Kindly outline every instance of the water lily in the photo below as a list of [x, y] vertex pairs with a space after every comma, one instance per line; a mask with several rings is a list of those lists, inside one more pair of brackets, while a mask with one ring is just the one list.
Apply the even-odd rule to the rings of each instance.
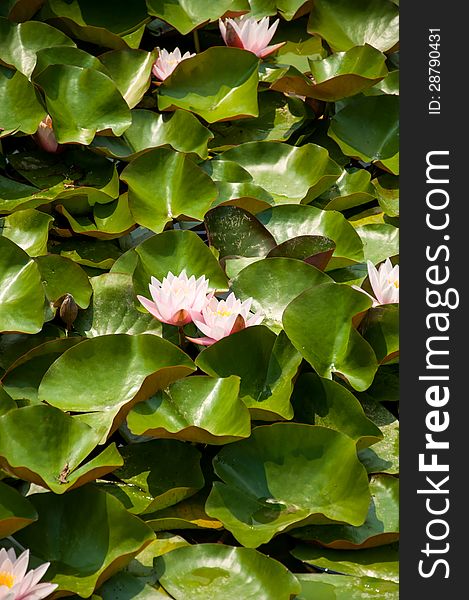
[[211, 298], [208, 303], [202, 311], [200, 317], [194, 316], [193, 321], [198, 328], [207, 337], [193, 338], [188, 337], [189, 340], [198, 344], [208, 346], [229, 335], [250, 326], [257, 325], [263, 320], [264, 315], [259, 313], [255, 314], [250, 313], [250, 309], [252, 304], [252, 297], [242, 302], [235, 297], [234, 293], [230, 293], [226, 300], [219, 300], [215, 298]]
[[163, 81], [171, 75], [179, 63], [196, 55], [194, 53], [186, 52], [182, 55], [180, 50], [177, 47], [173, 52], [169, 52], [165, 49], [160, 50], [157, 60], [154, 63], [152, 69], [153, 74], [161, 81]]
[[371, 261], [367, 261], [368, 274], [370, 283], [376, 297], [371, 296], [368, 292], [356, 286], [351, 286], [369, 296], [373, 301], [373, 307], [393, 303], [399, 303], [399, 265], [393, 266], [388, 257], [385, 262], [380, 265], [378, 270]]
[[214, 293], [208, 293], [209, 282], [203, 275], [197, 279], [193, 276], [188, 278], [184, 268], [177, 277], [171, 271], [161, 282], [152, 276], [149, 288], [153, 301], [141, 296], [137, 296], [139, 300], [146, 309], [161, 322], [181, 327], [192, 321], [194, 316], [199, 316]]
[[29, 550], [25, 550], [17, 559], [14, 549], [6, 550], [2, 548], [0, 551], [0, 600], [40, 600], [48, 596], [57, 588], [57, 584], [43, 583], [38, 583], [49, 567], [50, 563], [45, 563], [38, 568], [27, 571], [29, 560]]
[[265, 17], [258, 21], [254, 18], [243, 15], [238, 18], [228, 18], [223, 21], [220, 18], [219, 25], [221, 34], [227, 46], [235, 47], [244, 49], [254, 53], [258, 58], [263, 58], [271, 54], [285, 44], [285, 42], [269, 46], [268, 45], [275, 33], [279, 23], [279, 18], [269, 27], [269, 17]]
[[56, 153], [59, 149], [59, 145], [55, 136], [52, 123], [52, 118], [48, 114], [39, 124], [38, 129], [35, 135], [35, 139], [42, 149], [48, 152], [52, 153]]

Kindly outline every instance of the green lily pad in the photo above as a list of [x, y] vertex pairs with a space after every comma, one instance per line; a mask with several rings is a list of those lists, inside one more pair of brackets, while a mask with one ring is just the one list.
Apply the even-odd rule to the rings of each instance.
[[163, 110], [182, 108], [197, 114], [210, 123], [222, 120], [244, 117], [258, 117], [257, 89], [259, 60], [253, 53], [236, 48], [216, 46], [181, 62], [172, 74], [158, 89], [158, 109]]
[[310, 72], [309, 60], [318, 60], [328, 55], [322, 45], [322, 40], [317, 36], [308, 35], [304, 30], [304, 24], [297, 26], [298, 21], [294, 21], [290, 24], [281, 23], [280, 27], [275, 36], [274, 41], [277, 43], [281, 41], [286, 41], [285, 45], [278, 50], [273, 57], [269, 57], [269, 62], [271, 61], [280, 66], [289, 65], [294, 67], [303, 73]]
[[[340, 147], [345, 155], [358, 158], [366, 162], [379, 161], [385, 161], [394, 157], [399, 150], [399, 98], [395, 96], [380, 95], [382, 96], [360, 96], [344, 101], [344, 106], [336, 113], [332, 119], [328, 134]], [[365, 131], [362, 127], [365, 120], [367, 124]]]
[[90, 282], [93, 290], [92, 304], [88, 310], [80, 313], [74, 324], [74, 329], [86, 337], [93, 337], [112, 334], [119, 334], [123, 333], [132, 335], [145, 333], [162, 336], [162, 324], [151, 315], [143, 313], [137, 309], [137, 301], [133, 288], [132, 275], [122, 273], [106, 273], [99, 276], [91, 278]]
[[[105, 474], [122, 465], [123, 461], [115, 445], [111, 444], [97, 456], [82, 464], [96, 446], [99, 440], [94, 430], [52, 406], [39, 405], [26, 407], [11, 411], [0, 418], [0, 463], [5, 470], [21, 478], [49, 489], [59, 495], [70, 489], [76, 488]], [[33, 429], [36, 435], [29, 434]]]
[[208, 212], [205, 216], [205, 222], [210, 246], [216, 248], [221, 258], [228, 256], [243, 256], [247, 257], [264, 256], [275, 246], [275, 240], [268, 230], [249, 212], [241, 208], [233, 206], [218, 206]]
[[397, 363], [380, 366], [375, 376], [372, 386], [365, 392], [366, 396], [370, 396], [371, 398], [380, 402], [394, 402], [399, 401], [400, 397], [399, 366], [400, 365]]
[[14, 242], [32, 257], [45, 254], [47, 253], [47, 245], [49, 229], [53, 221], [53, 217], [45, 213], [32, 209], [25, 209], [27, 210], [18, 211], [6, 217], [0, 225], [0, 235], [6, 237]]
[[58, 584], [61, 591], [76, 594], [83, 598], [90, 596], [96, 588], [117, 571], [121, 569], [148, 544], [152, 541], [154, 534], [139, 518], [128, 513], [115, 498], [90, 486], [86, 486], [63, 495], [48, 493], [39, 493], [28, 497], [39, 514], [39, 520], [14, 536], [37, 557], [43, 561], [52, 561], [48, 571], [48, 580]]
[[395, 217], [399, 216], [399, 181], [398, 177], [386, 174], [375, 179], [371, 182], [376, 191], [379, 204], [385, 214], [391, 217]]
[[38, 268], [35, 262], [18, 246], [7, 238], [0, 235], [0, 332], [20, 332], [34, 334], [41, 330], [44, 320], [44, 293]]
[[316, 201], [316, 204], [320, 203], [320, 207], [326, 210], [333, 210], [342, 211], [373, 201], [376, 196], [375, 188], [370, 182], [371, 177], [369, 172], [361, 168], [360, 170], [353, 172], [344, 171], [343, 175], [339, 178], [335, 184]]
[[12, 399], [10, 395], [5, 391], [4, 387], [0, 382], [0, 416], [1, 416], [11, 410], [17, 408], [16, 402]]
[[210, 0], [147, 0], [148, 13], [155, 16], [171, 25], [184, 35], [206, 22], [215, 21], [229, 11], [245, 11], [249, 10], [249, 3], [245, 0], [219, 0], [215, 3]]
[[68, 337], [48, 340], [32, 348], [23, 347], [20, 356], [9, 365], [3, 377], [3, 384], [5, 389], [11, 397], [22, 402], [26, 401], [30, 404], [38, 404], [38, 389], [44, 375], [55, 360], [71, 347], [81, 341], [79, 337]]
[[108, 156], [126, 161], [132, 160], [148, 149], [161, 146], [170, 147], [180, 152], [189, 153], [194, 153], [204, 159], [208, 156], [207, 144], [213, 138], [213, 134], [191, 113], [183, 110], [177, 110], [168, 114], [158, 114], [148, 110], [136, 109], [131, 112], [132, 124], [121, 137], [113, 137], [97, 136], [92, 143], [92, 147]]
[[167, 390], [158, 392], [156, 396], [139, 404], [132, 409], [127, 418], [127, 423], [131, 432], [137, 435], [152, 436], [158, 438], [174, 438], [187, 441], [209, 444], [225, 444], [250, 436], [250, 419], [248, 410], [238, 398], [240, 381], [238, 377], [215, 378], [196, 376], [175, 381]]
[[291, 552], [295, 558], [313, 566], [331, 570], [347, 575], [358, 577], [370, 577], [397, 582], [399, 574], [398, 559], [398, 547], [396, 543], [390, 545], [360, 550], [336, 550], [325, 548], [319, 548], [309, 545], [299, 545]]
[[155, 277], [160, 280], [167, 275], [169, 271], [178, 276], [184, 268], [189, 278], [192, 274], [197, 278], [204, 275], [209, 279], [211, 288], [220, 290], [227, 289], [227, 279], [214, 255], [198, 236], [193, 231], [166, 231], [154, 236], [137, 246], [136, 250], [139, 260], [134, 275], [134, 286], [137, 293], [147, 295], [151, 276]]
[[391, 304], [370, 309], [362, 325], [362, 333], [364, 337], [371, 345], [375, 353], [379, 363], [384, 363], [396, 357], [399, 353], [399, 304]]
[[380, 430], [365, 414], [358, 400], [344, 387], [338, 383], [318, 376], [314, 373], [302, 373], [296, 382], [292, 400], [295, 410], [295, 419], [303, 423], [307, 423], [331, 428], [347, 435], [357, 442], [357, 449], [361, 449], [371, 445], [381, 440], [383, 436]]
[[220, 597], [220, 589], [225, 600], [236, 600], [241, 597], [245, 600], [270, 600], [274, 597], [278, 600], [288, 600], [300, 591], [300, 586], [295, 576], [279, 562], [252, 549], [226, 546], [215, 544], [200, 544], [178, 548], [158, 558], [156, 565], [159, 574], [159, 581], [175, 600], [214, 600]]
[[303, 200], [312, 199], [319, 195], [334, 183], [341, 174], [341, 169], [329, 156], [327, 150], [314, 144], [309, 144], [299, 147], [291, 146], [278, 142], [249, 142], [227, 151], [223, 155], [224, 159], [236, 162], [250, 173], [254, 183], [262, 187], [269, 192], [277, 203], [290, 204], [299, 203]]
[[[97, 131], [110, 130], [117, 136], [121, 135], [131, 124], [130, 109], [111, 79], [102, 73], [93, 69], [67, 65], [56, 65], [49, 65], [35, 80], [43, 90], [45, 95], [47, 109], [52, 118], [55, 135], [59, 143], [66, 143], [75, 142], [87, 145], [91, 143]], [[89, 89], [94, 91], [93, 96], [88, 93]]]
[[365, 259], [377, 264], [388, 258], [399, 255], [399, 229], [393, 225], [382, 223], [384, 224], [374, 224], [364, 225], [355, 229], [359, 235], [363, 243]]
[[136, 49], [124, 49], [122, 50], [115, 50], [101, 55], [99, 59], [105, 68], [105, 71], [115, 83], [119, 91], [131, 109], [138, 104], [150, 86], [152, 66], [155, 58], [152, 53]]
[[291, 533], [296, 538], [306, 542], [318, 543], [323, 546], [336, 549], [360, 549], [381, 546], [398, 541], [399, 537], [399, 479], [388, 475], [376, 475], [370, 479], [370, 490], [372, 498], [366, 521], [362, 526], [356, 527], [338, 524], [308, 526], [304, 528], [297, 529]]
[[150, 513], [173, 505], [191, 496], [203, 487], [204, 480], [200, 466], [201, 453], [194, 447], [175, 440], [154, 440], [146, 442], [128, 445], [122, 448], [121, 453], [124, 459], [124, 465], [114, 472], [114, 476], [134, 489], [133, 493], [142, 494], [145, 503], [140, 508], [139, 513]]
[[290, 258], [300, 260], [322, 271], [325, 269], [332, 256], [336, 246], [335, 242], [327, 237], [321, 236], [299, 236], [286, 241], [272, 249], [267, 256], [267, 258]]
[[0, 8], [0, 15], [7, 17], [12, 21], [19, 22], [25, 21], [31, 18], [37, 11], [45, 0], [6, 0]]
[[55, 46], [75, 46], [74, 42], [61, 32], [47, 24], [37, 21], [29, 21], [24, 23], [16, 24], [10, 21], [0, 17], [0, 53], [3, 63], [15, 68], [29, 79], [33, 71], [36, 63], [36, 52], [44, 48], [49, 48]]
[[295, 525], [321, 521], [324, 517], [358, 526], [364, 523], [369, 506], [370, 496], [366, 472], [357, 459], [354, 441], [342, 434], [327, 428], [294, 423], [278, 423], [253, 429], [250, 439], [223, 448], [213, 461], [215, 472], [224, 483], [215, 482], [206, 505], [207, 514], [220, 519], [242, 545], [249, 547], [256, 547], [269, 541], [275, 535]]
[[334, 51], [346, 51], [354, 46], [367, 44], [384, 52], [388, 51], [396, 45], [399, 39], [399, 10], [392, 2], [378, 0], [355, 0], [352, 4], [346, 0], [315, 0], [308, 25], [308, 32], [321, 36]]
[[93, 216], [73, 216], [65, 209], [63, 205], [56, 205], [56, 210], [62, 214], [68, 221], [73, 231], [77, 233], [86, 235], [100, 239], [112, 239], [120, 237], [135, 226], [135, 221], [130, 212], [127, 193], [120, 196], [117, 200], [104, 204], [100, 204], [96, 203], [93, 208]]
[[160, 590], [145, 582], [143, 578], [136, 577], [125, 571], [120, 571], [102, 585], [99, 590], [99, 596], [93, 596], [91, 600], [129, 600], [130, 598], [133, 600], [167, 600], [171, 598], [164, 591]]
[[145, 25], [149, 20], [145, 0], [133, 0], [130, 4], [125, 0], [101, 0], [98, 5], [92, 0], [68, 0], [64, 2], [60, 0], [47, 0], [47, 3], [40, 16], [73, 37], [102, 47], [117, 49], [133, 48], [138, 47], [145, 29]]
[[138, 335], [114, 334], [87, 339], [66, 352], [52, 365], [43, 378], [39, 390], [39, 399], [63, 410], [84, 413], [102, 413], [95, 416], [99, 419], [105, 417], [105, 433], [118, 427], [134, 404], [149, 397], [157, 391], [166, 387], [173, 381], [187, 375], [194, 370], [193, 362], [178, 348], [169, 342], [154, 335]]
[[105, 69], [99, 59], [85, 51], [72, 46], [55, 46], [50, 48], [44, 48], [38, 51], [36, 57], [36, 64], [32, 76], [33, 80], [51, 64], [62, 64], [95, 69], [102, 72]]
[[109, 241], [101, 241], [103, 240], [92, 241], [73, 238], [63, 240], [58, 244], [50, 245], [50, 251], [63, 257], [67, 258], [80, 265], [105, 270], [109, 270], [121, 255], [121, 253], [116, 245]]
[[15, 333], [3, 334], [0, 337], [0, 370], [4, 371], [10, 367], [16, 360], [32, 349], [46, 342], [51, 341], [65, 337], [65, 332], [59, 326], [46, 323], [41, 331], [36, 334]]
[[211, 130], [215, 135], [214, 139], [210, 142], [210, 148], [218, 150], [226, 150], [234, 146], [253, 141], [287, 141], [297, 129], [302, 126], [305, 120], [314, 116], [307, 105], [298, 98], [289, 97], [277, 92], [259, 94], [259, 116], [255, 118], [216, 123], [212, 125]]
[[91, 285], [85, 272], [80, 266], [71, 260], [58, 255], [49, 255], [36, 258], [36, 264], [38, 265], [46, 296], [49, 302], [53, 303], [66, 294], [70, 294], [80, 308], [87, 308], [90, 302], [92, 291]]
[[37, 513], [32, 505], [27, 498], [23, 497], [17, 490], [0, 481], [0, 538], [4, 538], [9, 536], [37, 520]]
[[352, 326], [352, 318], [357, 314], [368, 309], [371, 305], [371, 299], [348, 286], [334, 283], [326, 283], [304, 292], [289, 304], [283, 315], [283, 324], [285, 331], [293, 344], [313, 367], [320, 376], [331, 379], [333, 373], [338, 373], [346, 379], [355, 390], [362, 391], [370, 386], [378, 367], [376, 357], [371, 346]]
[[212, 204], [212, 206], [235, 206], [253, 214], [268, 208], [274, 203], [272, 196], [261, 187], [250, 182], [243, 182], [237, 183], [233, 182], [215, 181], [218, 193], [217, 199]]
[[383, 53], [369, 45], [356, 46], [345, 52], [335, 53], [322, 60], [310, 60], [309, 64], [315, 85], [311, 93], [317, 99], [329, 102], [333, 102], [359, 93], [372, 86], [385, 77], [388, 72], [385, 65], [386, 58]]
[[349, 261], [356, 261], [360, 262], [364, 260], [363, 245], [360, 238], [352, 226], [341, 213], [334, 211], [325, 211], [309, 205], [287, 205], [283, 206], [276, 206], [261, 213], [257, 217], [272, 234], [278, 244], [299, 236], [312, 235], [319, 235], [327, 237], [333, 240], [336, 246], [333, 256], [328, 265], [329, 270], [342, 266], [344, 258]]
[[253, 418], [265, 420], [292, 419], [293, 411], [290, 401], [293, 386], [292, 381], [296, 374], [302, 358], [282, 331], [278, 337], [264, 326], [251, 326], [237, 333], [227, 336], [200, 353], [196, 360], [196, 365], [205, 372], [213, 377], [228, 377], [236, 374], [241, 380], [239, 397], [249, 409]]
[[[174, 529], [182, 530], [187, 529], [222, 529], [223, 525], [219, 520], [207, 515], [205, 509], [205, 504], [207, 497], [207, 493], [203, 490], [193, 496], [175, 505], [149, 515], [145, 515], [145, 521], [154, 531], [159, 532]], [[171, 546], [168, 551], [172, 550]]]
[[300, 295], [305, 290], [320, 284], [332, 281], [329, 277], [314, 267], [303, 262], [289, 258], [268, 258], [254, 263], [243, 269], [232, 281], [232, 287], [237, 297], [243, 300], [253, 297], [253, 312], [262, 312], [265, 316], [263, 323], [276, 332], [282, 329], [282, 316], [285, 309], [293, 299]]
[[298, 574], [297, 577], [302, 586], [302, 591], [296, 600], [398, 600], [399, 596], [399, 585], [392, 581], [379, 579], [372, 577], [358, 577], [324, 574]]
[[399, 474], [399, 422], [394, 415], [378, 402], [370, 398], [360, 399], [366, 415], [379, 427], [383, 434], [383, 440], [373, 445], [372, 447], [364, 449], [359, 452], [359, 457], [369, 473], [378, 473]]
[[210, 177], [191, 160], [182, 153], [170, 149], [156, 148], [149, 151], [133, 160], [124, 170], [121, 175], [121, 179], [127, 183], [129, 188], [129, 208], [136, 221], [141, 225], [159, 233], [163, 230], [166, 224], [182, 214], [197, 220], [202, 220], [216, 196], [216, 188]]
[[[7, 68], [0, 64], [0, 104], [2, 107], [2, 129], [14, 131], [20, 130], [27, 134], [32, 134], [36, 131], [41, 120], [46, 116], [46, 112], [43, 107], [40, 101], [39, 93], [23, 73]], [[0, 200], [4, 199], [3, 192], [3, 186], [0, 182]], [[3, 207], [0, 201], [0, 210]]]

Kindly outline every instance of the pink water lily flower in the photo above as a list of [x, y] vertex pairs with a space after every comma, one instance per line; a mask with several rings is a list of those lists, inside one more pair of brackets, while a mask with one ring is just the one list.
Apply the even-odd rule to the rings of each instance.
[[196, 55], [195, 53], [185, 52], [182, 56], [180, 51], [177, 47], [173, 52], [169, 52], [165, 49], [160, 50], [157, 60], [154, 63], [152, 69], [153, 74], [161, 81], [163, 81], [171, 75], [180, 62]]
[[137, 296], [142, 305], [161, 322], [181, 327], [192, 321], [194, 316], [199, 316], [214, 293], [208, 293], [209, 280], [202, 276], [197, 279], [193, 275], [188, 278], [184, 268], [178, 277], [170, 272], [161, 282], [152, 276], [149, 288], [153, 301], [141, 296]]
[[367, 261], [368, 274], [370, 283], [374, 293], [375, 298], [362, 289], [356, 286], [351, 287], [366, 294], [373, 300], [373, 307], [393, 303], [399, 303], [399, 265], [393, 266], [388, 257], [385, 262], [380, 265], [378, 270], [371, 261]]
[[274, 52], [287, 42], [284, 42], [270, 46], [268, 45], [275, 33], [279, 23], [279, 18], [269, 27], [269, 17], [265, 17], [258, 21], [254, 18], [243, 15], [241, 17], [235, 18], [228, 18], [224, 20], [219, 19], [219, 27], [224, 41], [227, 46], [241, 48], [254, 53], [257, 57], [262, 58], [266, 57]]
[[40, 600], [46, 598], [57, 588], [57, 584], [43, 583], [38, 583], [49, 567], [50, 563], [45, 563], [38, 568], [27, 571], [29, 560], [29, 550], [25, 550], [17, 559], [14, 549], [6, 550], [2, 548], [0, 551], [0, 600]]
[[264, 315], [259, 313], [255, 314], [250, 313], [250, 309], [252, 304], [252, 298], [249, 298], [243, 302], [236, 298], [234, 293], [230, 293], [226, 300], [219, 300], [215, 298], [211, 298], [199, 317], [194, 316], [193, 322], [206, 337], [194, 338], [186, 338], [197, 344], [208, 346], [229, 335], [250, 326], [257, 325], [262, 322]]
[[39, 124], [38, 129], [35, 135], [35, 139], [42, 149], [50, 153], [57, 153], [59, 149], [59, 145], [55, 136], [52, 124], [52, 118], [48, 114]]

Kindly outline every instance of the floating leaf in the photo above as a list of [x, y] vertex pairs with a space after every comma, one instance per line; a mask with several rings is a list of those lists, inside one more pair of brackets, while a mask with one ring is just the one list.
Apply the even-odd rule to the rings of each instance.
[[389, 224], [370, 224], [355, 228], [363, 243], [365, 259], [377, 264], [388, 258], [393, 257], [399, 254], [399, 229]]
[[[0, 124], [1, 130], [21, 131], [28, 134], [32, 134], [36, 131], [41, 120], [46, 116], [46, 112], [43, 107], [39, 99], [39, 94], [35, 88], [22, 73], [5, 67], [0, 63], [0, 104], [2, 107], [2, 114]], [[0, 183], [0, 200], [4, 200], [5, 177]], [[14, 189], [14, 183], [5, 190], [11, 193]], [[0, 210], [2, 210], [2, 204], [0, 201]]]
[[352, 318], [357, 314], [368, 309], [372, 303], [368, 297], [346, 285], [326, 283], [304, 292], [289, 304], [283, 315], [283, 324], [285, 331], [294, 345], [304, 356], [320, 376], [331, 379], [334, 372], [344, 377], [358, 392], [367, 389], [371, 384], [378, 365], [372, 348], [352, 326]]
[[[110, 129], [117, 136], [121, 135], [131, 124], [130, 110], [112, 80], [102, 73], [93, 69], [67, 65], [56, 65], [49, 66], [37, 77], [36, 81], [44, 91], [47, 109], [52, 118], [55, 135], [59, 143], [77, 142], [83, 144], [90, 144], [96, 132]], [[93, 96], [88, 93], [89, 89], [94, 91]]]
[[249, 439], [223, 448], [214, 460], [214, 470], [224, 483], [215, 482], [206, 505], [207, 513], [221, 520], [243, 546], [256, 547], [270, 540], [276, 534], [296, 524], [320, 520], [324, 517], [360, 526], [365, 520], [370, 500], [367, 476], [356, 456], [355, 444], [349, 437], [327, 428], [294, 423], [277, 423], [272, 425], [255, 428]]
[[145, 29], [145, 25], [149, 20], [146, 8], [145, 0], [133, 0], [130, 4], [125, 0], [101, 0], [98, 7], [93, 0], [68, 0], [64, 2], [60, 0], [47, 0], [46, 6], [42, 13], [42, 17], [48, 20], [56, 27], [81, 40], [109, 48], [121, 49], [138, 47]]
[[45, 213], [32, 209], [25, 209], [27, 210], [18, 211], [6, 217], [0, 227], [0, 235], [6, 237], [14, 242], [32, 257], [45, 254], [47, 253], [47, 243], [50, 226], [53, 220], [53, 217]]
[[39, 270], [34, 261], [20, 248], [16, 244], [5, 237], [0, 236], [0, 332], [20, 332], [34, 334], [41, 330], [44, 320], [44, 295]]
[[337, 180], [342, 171], [338, 166], [329, 156], [327, 150], [314, 144], [309, 144], [299, 147], [291, 146], [278, 142], [249, 142], [227, 151], [223, 155], [224, 159], [238, 163], [251, 174], [254, 183], [262, 187], [269, 192], [277, 203], [299, 203], [303, 200], [312, 199], [320, 194]]
[[383, 440], [369, 448], [364, 449], [360, 451], [359, 457], [369, 473], [380, 473], [399, 474], [399, 422], [394, 415], [378, 402], [370, 398], [366, 399], [361, 399], [363, 407], [367, 416], [379, 427], [383, 434]]
[[[345, 155], [358, 158], [366, 162], [381, 161], [394, 157], [399, 150], [399, 97], [382, 95], [369, 97], [361, 96], [344, 101], [344, 105], [332, 118], [328, 134], [338, 144]], [[363, 124], [366, 119], [367, 126], [364, 131]]]
[[399, 596], [399, 585], [392, 581], [384, 580], [371, 577], [357, 577], [337, 575], [333, 575], [322, 573], [313, 575], [307, 574], [298, 574], [297, 577], [302, 586], [302, 591], [296, 600], [363, 600], [366, 598], [368, 600], [398, 600]]
[[346, 51], [354, 46], [368, 44], [384, 52], [389, 50], [395, 46], [399, 39], [399, 10], [392, 2], [378, 0], [355, 0], [352, 4], [346, 0], [315, 0], [308, 25], [308, 32], [322, 36], [334, 51]]
[[61, 32], [45, 23], [37, 21], [33, 21], [17, 24], [0, 17], [0, 53], [3, 63], [16, 68], [19, 72], [23, 73], [26, 77], [30, 78], [36, 63], [36, 52], [44, 48], [50, 48], [54, 46], [75, 46], [74, 42]]
[[175, 381], [167, 390], [158, 392], [156, 396], [134, 407], [127, 417], [128, 426], [131, 432], [137, 435], [153, 436], [159, 438], [173, 438], [207, 444], [224, 444], [248, 437], [250, 433], [250, 419], [248, 410], [238, 398], [239, 388], [239, 378], [232, 376], [220, 379], [201, 376], [196, 376]]
[[369, 172], [361, 168], [360, 170], [353, 172], [344, 171], [343, 175], [339, 178], [335, 184], [316, 201], [316, 204], [320, 203], [321, 207], [327, 210], [333, 210], [342, 211], [373, 201], [376, 195], [374, 187], [370, 183], [371, 176]]
[[28, 497], [39, 514], [39, 520], [14, 536], [37, 557], [45, 561], [52, 561], [48, 571], [48, 580], [58, 584], [60, 590], [73, 594], [77, 594], [83, 598], [91, 596], [95, 588], [117, 571], [121, 569], [153, 539], [154, 534], [140, 519], [128, 513], [115, 498], [90, 486], [61, 495], [50, 493], [38, 493]]
[[0, 481], [0, 538], [4, 538], [9, 536], [37, 520], [37, 514], [32, 504], [15, 489]]
[[222, 587], [224, 600], [236, 600], [242, 597], [243, 599], [270, 600], [274, 597], [279, 600], [288, 600], [300, 591], [300, 587], [295, 576], [279, 562], [252, 549], [226, 546], [215, 544], [199, 544], [175, 549], [157, 559], [156, 568], [160, 574], [159, 581], [175, 600], [207, 600], [219, 597]]
[[387, 216], [394, 217], [399, 216], [399, 178], [386, 174], [374, 179], [371, 183], [375, 188], [380, 206]]
[[87, 339], [63, 354], [46, 373], [39, 389], [39, 399], [63, 410], [84, 413], [102, 413], [94, 416], [100, 419], [106, 417], [103, 435], [109, 431], [115, 429], [125, 418], [131, 407], [138, 402], [149, 397], [159, 389], [163, 389], [173, 381], [189, 374], [194, 368], [192, 361], [176, 346], [154, 335], [134, 335], [116, 334]]
[[194, 112], [210, 123], [217, 121], [249, 116], [258, 117], [257, 87], [259, 59], [252, 53], [239, 48], [214, 47], [181, 62], [170, 77], [158, 88], [158, 109], [163, 110], [181, 108]]
[[220, 521], [207, 515], [205, 511], [205, 503], [208, 495], [203, 490], [172, 507], [145, 516], [145, 521], [155, 532], [165, 531], [171, 529], [222, 529], [223, 525]]
[[36, 64], [32, 76], [33, 80], [51, 64], [62, 64], [95, 69], [99, 71], [104, 71], [103, 66], [99, 59], [85, 51], [72, 46], [56, 46], [49, 48], [44, 48], [38, 51], [36, 57]]
[[202, 24], [211, 21], [215, 21], [229, 11], [245, 11], [249, 10], [249, 5], [246, 0], [218, 0], [215, 4], [210, 0], [147, 0], [148, 13], [170, 24], [182, 34], [185, 35]]
[[[152, 53], [136, 49], [126, 49], [108, 52], [100, 56], [100, 61], [105, 66], [105, 71], [115, 83], [118, 89], [130, 108], [132, 108], [138, 104], [150, 86], [151, 74], [154, 58]], [[125, 12], [128, 13], [128, 7]]]
[[399, 353], [399, 305], [393, 304], [371, 308], [368, 312], [362, 327], [363, 336], [369, 342], [373, 349], [379, 362], [383, 363], [396, 357]]
[[5, 5], [0, 8], [0, 15], [7, 17], [12, 21], [19, 22], [25, 21], [31, 18], [37, 11], [45, 0], [6, 0], [3, 4]]
[[149, 151], [133, 160], [124, 170], [121, 175], [121, 179], [127, 183], [129, 188], [129, 207], [132, 214], [138, 223], [158, 233], [162, 231], [167, 223], [180, 215], [184, 215], [201, 221], [216, 196], [216, 188], [210, 177], [191, 160], [183, 154], [170, 149], [158, 148]]
[[68, 240], [63, 240], [57, 245], [52, 245], [50, 249], [53, 253], [58, 254], [75, 262], [84, 266], [107, 270], [111, 268], [116, 260], [122, 255], [119, 249], [112, 242], [97, 240], [99, 241], [87, 241], [74, 238]]
[[327, 237], [321, 236], [299, 236], [286, 241], [272, 249], [267, 256], [267, 258], [274, 258], [278, 257], [289, 258], [300, 260], [322, 271], [325, 269], [332, 256], [336, 246], [335, 242]]
[[399, 539], [399, 479], [388, 475], [376, 475], [370, 479], [370, 490], [372, 498], [366, 521], [362, 526], [356, 527], [348, 525], [315, 525], [295, 530], [292, 534], [295, 538], [308, 542], [314, 542], [329, 548], [340, 549], [359, 549], [380, 546], [392, 543]]
[[301, 361], [301, 355], [297, 352], [283, 332], [278, 337], [264, 326], [252, 326], [222, 339], [200, 353], [196, 360], [197, 366], [213, 377], [228, 377], [236, 374], [241, 380], [239, 396], [249, 409], [253, 418], [265, 420], [290, 419], [294, 414], [289, 400], [292, 392], [292, 380], [296, 374]]
[[147, 110], [136, 109], [131, 112], [132, 124], [121, 137], [111, 137], [97, 136], [91, 146], [110, 157], [126, 160], [132, 160], [148, 149], [161, 146], [170, 147], [180, 152], [189, 153], [194, 153], [205, 159], [208, 155], [207, 144], [213, 138], [213, 134], [201, 124], [199, 120], [192, 114], [183, 110], [177, 110], [168, 114], [160, 114]]
[[293, 397], [293, 403], [295, 410], [295, 418], [302, 422], [331, 428], [347, 435], [356, 441], [358, 449], [369, 446], [381, 440], [383, 436], [380, 430], [365, 414], [357, 399], [343, 386], [336, 382], [322, 378], [314, 373], [303, 373], [296, 382]]
[[362, 577], [370, 577], [398, 582], [398, 548], [396, 543], [391, 545], [361, 550], [336, 550], [324, 548], [319, 548], [309, 545], [299, 545], [292, 552], [294, 557], [313, 566], [338, 572], [347, 575]]
[[342, 265], [343, 258], [355, 261], [364, 261], [363, 244], [354, 229], [342, 214], [334, 211], [324, 211], [312, 206], [301, 205], [297, 206], [289, 205], [273, 207], [259, 214], [258, 218], [272, 234], [278, 244], [299, 236], [312, 235], [321, 235], [332, 239], [337, 245], [329, 265], [329, 269]]
[[154, 440], [146, 442], [125, 446], [121, 451], [125, 464], [114, 472], [115, 477], [133, 488], [133, 492], [143, 496], [143, 505], [139, 507], [138, 513], [150, 513], [173, 505], [191, 496], [203, 487], [204, 480], [200, 466], [200, 453], [196, 448], [175, 440]]
[[90, 280], [93, 291], [92, 305], [88, 310], [81, 313], [73, 325], [75, 329], [87, 337], [93, 337], [105, 335], [125, 333], [134, 335], [144, 333], [153, 334], [161, 336], [162, 330], [161, 323], [151, 315], [140, 312], [137, 308], [137, 300], [133, 289], [132, 278], [130, 274], [116, 273], [105, 273]]
[[267, 258], [250, 265], [241, 271], [232, 281], [232, 287], [237, 297], [243, 300], [253, 297], [252, 312], [262, 312], [265, 316], [263, 323], [276, 332], [282, 330], [282, 316], [285, 309], [293, 299], [300, 295], [305, 290], [320, 284], [331, 281], [329, 277], [314, 267], [300, 261], [288, 258]]
[[139, 261], [134, 274], [134, 286], [138, 294], [148, 295], [148, 286], [152, 275], [160, 280], [167, 275], [169, 271], [178, 276], [184, 268], [189, 276], [193, 275], [197, 278], [203, 275], [209, 280], [211, 289], [227, 289], [227, 279], [213, 254], [195, 233], [188, 231], [179, 231], [175, 230], [165, 232], [154, 236], [137, 246], [136, 251]]
[[48, 255], [36, 259], [47, 299], [52, 303], [54, 303], [66, 294], [72, 295], [75, 301], [80, 308], [87, 308], [89, 304], [92, 292], [92, 289], [87, 276], [83, 269], [77, 264], [70, 260], [61, 256], [53, 255]]
[[386, 56], [371, 46], [366, 44], [362, 46], [356, 46], [345, 52], [335, 53], [322, 60], [310, 60], [309, 62], [315, 85], [311, 93], [316, 98], [324, 101], [333, 102], [359, 93], [372, 86], [385, 77], [387, 73], [385, 62]]
[[252, 214], [241, 208], [233, 206], [218, 206], [208, 212], [205, 216], [205, 223], [208, 236], [209, 244], [217, 249], [222, 259], [227, 256], [264, 257], [275, 245], [275, 240], [269, 232]]

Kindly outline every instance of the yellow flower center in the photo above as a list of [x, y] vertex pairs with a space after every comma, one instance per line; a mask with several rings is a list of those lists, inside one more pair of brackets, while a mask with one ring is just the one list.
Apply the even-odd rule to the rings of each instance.
[[13, 587], [14, 583], [15, 583], [15, 579], [12, 573], [5, 571], [0, 571], [0, 586], [5, 586], [9, 588]]
[[228, 317], [232, 315], [232, 312], [228, 310], [218, 310], [217, 313], [217, 315], [224, 317]]
[[399, 279], [391, 280], [393, 279], [388, 279], [388, 283], [392, 285], [397, 289], [399, 289]]

